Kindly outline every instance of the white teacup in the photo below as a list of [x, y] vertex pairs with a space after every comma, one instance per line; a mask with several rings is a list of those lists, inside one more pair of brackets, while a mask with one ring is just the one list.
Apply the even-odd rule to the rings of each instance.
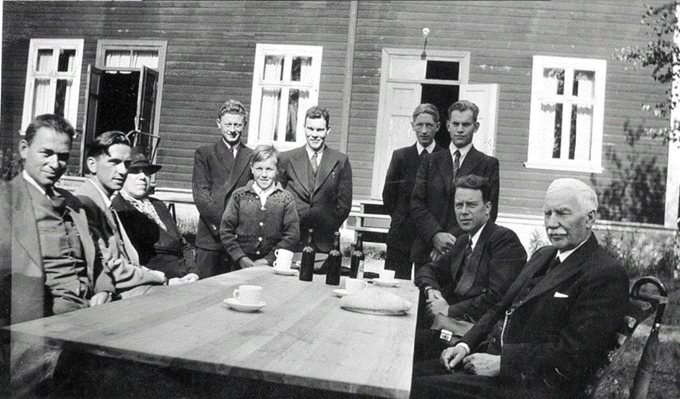
[[233, 298], [237, 301], [243, 304], [253, 305], [261, 303], [261, 297], [262, 287], [254, 285], [241, 285], [233, 291]]
[[347, 278], [346, 280], [345, 278], [345, 290], [350, 294], [363, 289], [367, 287], [367, 282], [364, 280], [351, 278]]
[[274, 264], [275, 267], [280, 268], [287, 269], [291, 267], [292, 261], [294, 254], [291, 250], [280, 248], [275, 250], [275, 254], [277, 258]]
[[395, 271], [393, 270], [383, 270], [381, 271], [380, 272], [380, 278], [381, 280], [390, 281], [394, 280], [395, 275]]

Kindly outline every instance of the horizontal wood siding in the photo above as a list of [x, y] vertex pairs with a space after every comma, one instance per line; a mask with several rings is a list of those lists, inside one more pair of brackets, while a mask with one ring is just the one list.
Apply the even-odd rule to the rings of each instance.
[[[356, 174], [360, 176], [355, 193], [366, 198], [370, 197], [370, 180], [385, 176], [371, 176], [379, 97], [381, 53], [383, 47], [423, 49], [422, 28], [427, 26], [431, 31], [427, 49], [441, 49], [471, 52], [470, 83], [498, 83], [500, 87], [496, 152], [501, 168], [500, 212], [524, 215], [540, 215], [543, 196], [550, 181], [557, 177], [574, 177], [594, 182], [599, 192], [616, 181], [616, 167], [604, 154], [609, 150], [625, 161], [635, 154], [625, 140], [624, 125], [667, 126], [667, 121], [653, 120], [650, 114], [641, 111], [641, 103], [654, 103], [664, 100], [664, 89], [650, 78], [650, 70], [634, 70], [631, 65], [613, 58], [616, 48], [646, 43], [645, 27], [639, 23], [644, 10], [642, 1], [627, 1], [625, 7], [618, 1], [561, 1], [546, 2], [505, 1], [501, 2], [360, 2], [357, 38], [349, 145]], [[606, 172], [601, 174], [575, 173], [524, 168], [523, 164], [527, 159], [532, 62], [533, 55], [545, 55], [603, 59], [607, 61], [606, 96], [603, 145], [603, 163]], [[661, 173], [661, 184], [665, 186], [667, 147], [659, 140], [642, 137], [634, 149], [638, 157], [652, 163], [652, 171]], [[657, 208], [663, 213], [664, 203], [648, 204]]]
[[[215, 124], [216, 111], [227, 98], [239, 99], [249, 108], [256, 43], [311, 45], [323, 46], [319, 104], [328, 108], [336, 131], [340, 131], [340, 122], [349, 3], [343, 2], [198, 1], [156, 2], [5, 2], [3, 48], [2, 136], [15, 136], [21, 125], [28, 46], [31, 38], [46, 37], [85, 38], [83, 63], [94, 64], [98, 39], [149, 39], [168, 40], [159, 133], [162, 138], [158, 153], [158, 161], [164, 167], [157, 175], [157, 185], [167, 187], [190, 189], [194, 150], [201, 145], [216, 142], [219, 136]], [[86, 77], [84, 73], [81, 82], [78, 125], [82, 123]], [[337, 148], [340, 138], [332, 134], [329, 138], [330, 145]], [[74, 144], [74, 156], [76, 165], [79, 144]]]

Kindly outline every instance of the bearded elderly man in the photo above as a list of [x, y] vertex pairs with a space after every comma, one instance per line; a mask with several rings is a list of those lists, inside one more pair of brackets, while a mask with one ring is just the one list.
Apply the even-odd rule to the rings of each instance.
[[586, 384], [604, 360], [625, 312], [628, 302], [628, 278], [625, 271], [598, 243], [592, 231], [598, 208], [596, 193], [588, 186], [577, 179], [559, 179], [552, 182], [547, 191], [543, 208], [546, 231], [552, 245], [540, 249], [534, 254], [500, 303], [488, 311], [458, 343], [442, 352], [439, 361], [416, 364], [411, 396], [429, 398], [445, 397], [450, 398], [568, 398], [583, 397]]

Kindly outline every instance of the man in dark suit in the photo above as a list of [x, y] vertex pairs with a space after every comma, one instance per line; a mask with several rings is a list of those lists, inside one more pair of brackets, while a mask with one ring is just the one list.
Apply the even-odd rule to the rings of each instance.
[[221, 242], [219, 228], [225, 208], [234, 190], [245, 185], [252, 177], [249, 162], [253, 150], [241, 143], [242, 133], [247, 124], [247, 111], [239, 101], [229, 100], [219, 108], [216, 122], [222, 136], [218, 143], [200, 147], [196, 150], [193, 174], [193, 198], [200, 215], [196, 239], [196, 261], [200, 277], [204, 278], [238, 269], [240, 267], [230, 260]]
[[[104, 270], [101, 257], [90, 233], [85, 212], [81, 203], [67, 191], [54, 186], [65, 171], [75, 130], [68, 121], [57, 115], [45, 114], [36, 117], [29, 125], [19, 147], [24, 166], [23, 171], [10, 182], [0, 182], [0, 219], [4, 221], [6, 230], [0, 236], [0, 327], [102, 304], [110, 300], [114, 289], [110, 276]], [[28, 344], [12, 340], [11, 349], [11, 386], [12, 397], [31, 397], [49, 392], [52, 371], [61, 350], [46, 343], [40, 344], [35, 342]], [[0, 368], [7, 366], [6, 359], [0, 359]]]
[[473, 136], [479, 126], [477, 119], [479, 109], [475, 104], [462, 100], [451, 105], [448, 110], [449, 118], [447, 125], [451, 138], [451, 144], [448, 151], [442, 151], [425, 156], [419, 168], [411, 200], [411, 216], [415, 223], [417, 235], [412, 249], [411, 258], [418, 268], [431, 260], [435, 260], [452, 249], [457, 237], [463, 233], [457, 223], [452, 207], [454, 190], [453, 183], [457, 177], [473, 174], [489, 179], [491, 187], [491, 220], [495, 221], [498, 211], [499, 181], [499, 164], [497, 159], [479, 152], [472, 144]]
[[386, 243], [387, 247], [385, 265], [385, 269], [395, 270], [395, 277], [401, 279], [411, 279], [412, 263], [410, 259], [411, 251], [416, 233], [413, 220], [410, 216], [410, 202], [417, 172], [423, 156], [443, 149], [434, 142], [434, 137], [440, 126], [439, 112], [433, 104], [424, 103], [417, 106], [413, 113], [412, 127], [417, 139], [416, 143], [411, 146], [401, 148], [394, 151], [388, 169], [382, 194], [383, 202], [391, 217], [391, 221]]
[[329, 114], [326, 109], [315, 106], [306, 111], [304, 127], [307, 142], [305, 146], [283, 153], [285, 171], [281, 181], [286, 189], [292, 193], [296, 200], [297, 211], [300, 219], [300, 239], [297, 250], [301, 250], [307, 240], [309, 228], [313, 228], [313, 242], [318, 252], [327, 253], [332, 249], [334, 234], [349, 215], [352, 199], [352, 170], [347, 156], [328, 147], [325, 140], [330, 132]]
[[193, 251], [193, 246], [184, 239], [167, 207], [162, 201], [150, 196], [151, 188], [151, 177], [162, 167], [150, 163], [143, 153], [133, 149], [129, 171], [122, 188], [112, 201], [112, 205], [116, 211], [127, 233], [132, 244], [137, 251], [140, 263], [151, 269], [163, 271], [168, 279], [168, 285], [192, 282], [199, 279]]
[[413, 397], [434, 398], [438, 397], [457, 398], [479, 397], [498, 398], [571, 398], [584, 396], [584, 387], [605, 359], [607, 351], [612, 345], [628, 304], [628, 278], [624, 269], [599, 245], [592, 231], [597, 211], [597, 196], [590, 187], [576, 179], [557, 179], [548, 188], [543, 208], [546, 231], [552, 245], [540, 249], [534, 254], [502, 300], [487, 312], [455, 346], [445, 349], [440, 356], [440, 364], [426, 363], [416, 365], [412, 389]]
[[[440, 258], [421, 267], [416, 274], [415, 283], [423, 292], [427, 302], [426, 309], [429, 316], [441, 315], [466, 322], [457, 324], [469, 327], [475, 322], [490, 308], [500, 301], [525, 264], [527, 257], [523, 246], [514, 232], [491, 221], [490, 185], [486, 179], [473, 175], [468, 175], [456, 179], [454, 208], [458, 224], [465, 233], [455, 243], [453, 249]], [[434, 352], [435, 356], [442, 350], [445, 342], [438, 339], [438, 331], [426, 329], [418, 329], [416, 355], [420, 358], [426, 358]], [[460, 335], [466, 331], [451, 331]]]

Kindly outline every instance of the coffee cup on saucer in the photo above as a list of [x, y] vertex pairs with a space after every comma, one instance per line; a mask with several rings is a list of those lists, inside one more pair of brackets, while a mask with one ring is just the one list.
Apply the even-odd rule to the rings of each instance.
[[390, 281], [394, 280], [395, 276], [395, 271], [393, 270], [383, 270], [381, 271], [380, 272], [380, 279], [384, 281]]
[[261, 299], [262, 287], [254, 285], [241, 285], [233, 291], [233, 298], [238, 302], [242, 304], [249, 305], [257, 305], [261, 303]]
[[292, 262], [294, 254], [293, 252], [283, 248], [275, 249], [276, 260], [272, 263], [274, 267], [280, 269], [290, 269], [292, 265]]

